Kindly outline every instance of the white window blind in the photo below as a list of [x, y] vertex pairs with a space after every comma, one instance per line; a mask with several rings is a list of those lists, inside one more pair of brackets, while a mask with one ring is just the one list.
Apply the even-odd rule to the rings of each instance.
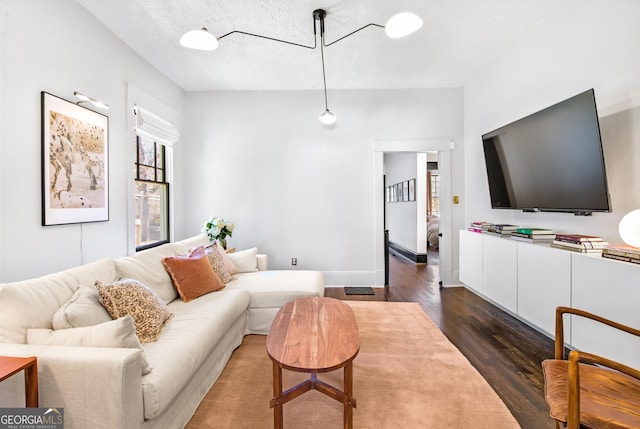
[[134, 106], [135, 124], [135, 131], [136, 135], [150, 139], [165, 146], [172, 147], [180, 139], [180, 135], [177, 129], [171, 123], [152, 112], [140, 106]]

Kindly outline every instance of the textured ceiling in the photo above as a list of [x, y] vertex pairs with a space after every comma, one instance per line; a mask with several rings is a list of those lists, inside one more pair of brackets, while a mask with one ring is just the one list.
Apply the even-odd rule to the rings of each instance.
[[533, 28], [563, 0], [286, 0], [76, 0], [134, 50], [186, 91], [223, 90], [293, 90], [322, 88], [321, 52], [319, 48], [312, 50], [238, 34], [221, 39], [219, 49], [210, 52], [190, 50], [179, 46], [179, 37], [188, 30], [205, 27], [217, 37], [235, 29], [313, 46], [313, 10], [320, 8], [327, 10], [325, 39], [329, 43], [368, 23], [384, 24], [389, 17], [400, 11], [411, 11], [423, 18], [424, 26], [418, 32], [402, 39], [388, 39], [382, 28], [370, 27], [324, 49], [328, 89], [383, 89], [457, 87], [462, 86]]

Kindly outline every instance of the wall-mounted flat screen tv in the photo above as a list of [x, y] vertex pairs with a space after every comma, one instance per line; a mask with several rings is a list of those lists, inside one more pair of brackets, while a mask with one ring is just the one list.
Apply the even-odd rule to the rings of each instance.
[[603, 151], [594, 93], [591, 89], [491, 132], [482, 136], [492, 209], [517, 209], [527, 211], [547, 211], [568, 212], [586, 216], [594, 212], [610, 212], [610, 206]]

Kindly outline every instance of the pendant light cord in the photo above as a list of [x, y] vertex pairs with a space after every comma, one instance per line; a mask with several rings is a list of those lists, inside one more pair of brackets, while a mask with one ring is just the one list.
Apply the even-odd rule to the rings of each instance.
[[325, 109], [328, 110], [327, 92], [326, 85], [325, 63], [324, 62], [324, 52], [323, 48], [324, 42], [324, 34], [325, 33], [321, 32], [321, 42], [320, 46], [321, 52], [322, 65], [323, 77], [324, 92], [325, 102]]

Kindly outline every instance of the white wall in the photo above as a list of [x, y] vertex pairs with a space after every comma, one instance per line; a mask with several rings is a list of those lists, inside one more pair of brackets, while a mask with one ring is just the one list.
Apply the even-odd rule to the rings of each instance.
[[[237, 228], [228, 243], [239, 249], [254, 246], [269, 254], [270, 267], [289, 268], [292, 256], [298, 258], [298, 269], [316, 269], [324, 272], [326, 284], [374, 284], [376, 265], [374, 251], [375, 189], [373, 140], [462, 139], [462, 89], [435, 89], [429, 90], [329, 91], [330, 109], [339, 116], [335, 128], [324, 128], [317, 119], [323, 108], [323, 96], [321, 91], [283, 92], [224, 92], [190, 93], [185, 96], [185, 139], [188, 143], [186, 164], [189, 169], [186, 197], [187, 208], [185, 230], [187, 234], [197, 232], [206, 218], [212, 214], [235, 222]], [[462, 191], [462, 152], [455, 174], [458, 192]]]
[[[4, 122], [5, 100], [6, 100], [4, 92], [4, 70], [6, 62], [5, 53], [5, 30], [6, 32], [5, 16], [7, 9], [5, 4], [0, 0], [0, 166], [3, 166], [4, 152], [3, 138], [4, 134]], [[1, 225], [4, 225], [4, 221], [3, 217], [4, 213], [3, 207], [5, 205], [0, 202], [0, 280], [4, 271], [4, 267], [5, 263], [3, 255], [5, 254], [4, 243], [5, 242], [3, 233], [4, 229]], [[3, 175], [1, 170], [0, 173], [0, 190], [3, 189]]]
[[[601, 235], [613, 242], [621, 242], [616, 227], [625, 213], [640, 206], [640, 140], [640, 51], [637, 46], [640, 35], [638, 20], [640, 13], [640, 2], [633, 0], [615, 0], [604, 2], [597, 0], [567, 0], [559, 5], [556, 11], [542, 21], [538, 27], [527, 35], [505, 55], [496, 60], [472, 82], [465, 86], [465, 225], [474, 220], [510, 223], [551, 228], [557, 231]], [[524, 213], [513, 210], [491, 210], [480, 135], [590, 88], [594, 88], [599, 112], [605, 160], [613, 209], [612, 213], [597, 213], [587, 218], [555, 213]]]
[[[127, 83], [133, 83], [180, 113], [182, 106], [183, 92], [125, 45], [73, 0], [3, 0], [7, 8], [5, 27], [5, 51], [0, 53], [5, 71], [1, 72], [4, 110], [0, 131], [0, 215], [1, 261], [0, 281], [19, 280], [59, 270], [105, 257], [121, 256], [127, 253], [127, 237], [129, 233], [127, 207], [132, 201], [128, 188], [133, 178], [131, 139], [127, 124]], [[75, 89], [110, 103], [111, 110], [101, 112], [109, 116], [110, 136], [110, 221], [83, 224], [41, 227], [41, 117], [40, 92], [45, 91], [72, 101]], [[181, 214], [177, 214], [176, 222], [182, 226]]]

